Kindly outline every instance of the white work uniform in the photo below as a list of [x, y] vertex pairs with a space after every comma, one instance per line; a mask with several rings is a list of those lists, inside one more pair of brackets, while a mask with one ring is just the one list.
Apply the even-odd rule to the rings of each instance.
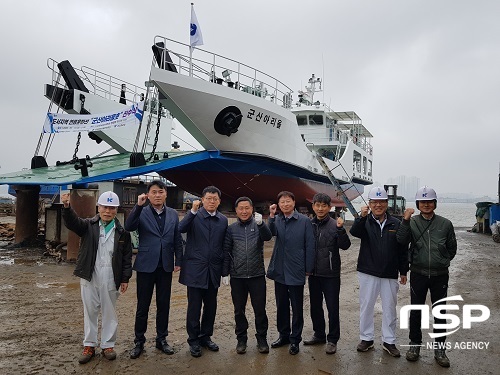
[[367, 341], [374, 341], [374, 307], [379, 294], [381, 298], [382, 310], [382, 341], [391, 344], [395, 344], [396, 340], [396, 334], [397, 314], [396, 310], [397, 300], [397, 293], [399, 289], [398, 279], [380, 278], [360, 272], [358, 272], [359, 285], [360, 317], [360, 339]]
[[[367, 341], [374, 341], [374, 309], [377, 298], [380, 294], [382, 307], [382, 341], [389, 344], [395, 344], [396, 340], [396, 334], [397, 314], [396, 310], [397, 300], [397, 295], [399, 288], [398, 279], [382, 278], [363, 273], [358, 271], [359, 286], [360, 316], [360, 339]], [[381, 223], [377, 219], [382, 231], [386, 222], [385, 217]]]
[[98, 333], [98, 324], [99, 310], [101, 310], [102, 316], [101, 342], [100, 346], [102, 349], [113, 348], [115, 345], [118, 321], [115, 309], [116, 303], [119, 293], [116, 289], [113, 275], [112, 264], [112, 258], [114, 243], [115, 228], [113, 227], [106, 235], [102, 221], [99, 225], [100, 232], [99, 241], [95, 265], [90, 283], [84, 279], [80, 279], [82, 300], [84, 308], [84, 336], [83, 346], [97, 347], [98, 343], [97, 339]]

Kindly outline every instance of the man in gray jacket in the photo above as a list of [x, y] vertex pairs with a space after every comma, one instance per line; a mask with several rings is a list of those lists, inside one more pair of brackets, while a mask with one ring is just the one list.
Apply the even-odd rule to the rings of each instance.
[[[405, 245], [410, 245], [410, 276], [411, 304], [421, 305], [425, 303], [427, 294], [429, 290], [432, 304], [447, 297], [449, 274], [448, 270], [451, 260], [456, 256], [457, 244], [454, 229], [451, 221], [434, 213], [437, 205], [437, 196], [435, 190], [424, 186], [417, 191], [415, 199], [417, 208], [421, 215], [411, 217], [415, 210], [411, 208], [405, 209], [403, 221], [397, 232], [397, 241]], [[422, 343], [421, 320], [421, 310], [411, 310], [410, 315], [410, 346], [405, 358], [410, 361], [417, 361]], [[434, 329], [435, 334], [443, 334], [436, 337], [435, 358], [438, 364], [443, 367], [449, 367], [450, 363], [445, 351], [445, 342], [446, 334], [445, 329]], [[447, 320], [434, 318], [435, 324], [444, 324]], [[445, 304], [445, 301], [437, 304]]]
[[269, 347], [267, 341], [268, 320], [266, 312], [266, 285], [264, 259], [263, 252], [264, 242], [270, 240], [272, 236], [270, 229], [262, 219], [262, 215], [256, 212], [254, 220], [253, 215], [253, 203], [249, 197], [241, 197], [236, 200], [235, 209], [238, 220], [229, 226], [226, 233], [223, 250], [225, 255], [222, 276], [230, 274], [231, 294], [234, 307], [235, 323], [235, 331], [237, 338], [237, 345], [236, 350], [238, 354], [245, 354], [247, 346], [247, 330], [249, 325], [245, 313], [248, 294], [250, 296], [255, 318], [255, 323], [258, 352], [263, 353], [269, 353]]

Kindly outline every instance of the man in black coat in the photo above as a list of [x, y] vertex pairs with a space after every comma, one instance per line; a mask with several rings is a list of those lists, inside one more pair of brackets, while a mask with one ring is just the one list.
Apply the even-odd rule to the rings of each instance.
[[[331, 197], [323, 193], [318, 193], [313, 198], [312, 208], [316, 215], [312, 220], [316, 242], [316, 254], [313, 274], [308, 277], [310, 300], [310, 310], [314, 334], [310, 340], [305, 340], [303, 345], [313, 345], [327, 342], [325, 351], [328, 355], [336, 353], [340, 333], [339, 304], [341, 262], [339, 249], [347, 250], [351, 244], [350, 240], [343, 226], [344, 220], [339, 216], [336, 221], [330, 218]], [[327, 336], [325, 336], [325, 321], [323, 307], [323, 297], [327, 305], [329, 327]]]
[[374, 309], [377, 298], [380, 294], [382, 309], [382, 348], [393, 357], [400, 357], [400, 352], [396, 345], [396, 332], [397, 314], [396, 310], [398, 286], [398, 275], [402, 286], [406, 284], [407, 279], [406, 275], [409, 267], [408, 260], [407, 247], [398, 243], [396, 234], [401, 222], [387, 213], [388, 199], [386, 191], [380, 187], [373, 187], [368, 194], [369, 205], [361, 207], [360, 216], [355, 219], [350, 231], [351, 235], [361, 239], [357, 267], [359, 283], [360, 317], [360, 342], [357, 347], [357, 351], [364, 352], [374, 348]]
[[262, 219], [262, 215], [256, 212], [254, 220], [253, 215], [253, 203], [249, 197], [241, 197], [236, 200], [235, 209], [238, 220], [229, 226], [226, 233], [224, 244], [224, 265], [222, 275], [226, 276], [230, 273], [231, 294], [234, 307], [235, 322], [236, 324], [235, 331], [237, 338], [237, 345], [236, 350], [238, 354], [245, 354], [247, 346], [247, 330], [249, 325], [245, 313], [248, 294], [250, 296], [255, 318], [255, 323], [258, 352], [263, 353], [269, 353], [269, 347], [267, 341], [268, 320], [266, 312], [266, 285], [264, 259], [263, 251], [264, 243], [272, 238], [271, 231]]
[[[179, 228], [181, 233], [187, 233], [186, 244], [179, 282], [187, 286], [188, 302], [186, 325], [191, 356], [196, 357], [202, 356], [201, 347], [204, 347], [211, 351], [219, 351], [218, 345], [211, 340], [213, 332], [217, 306], [217, 296], [222, 274], [223, 258], [223, 244], [228, 222], [226, 217], [217, 210], [220, 203], [221, 193], [219, 189], [214, 186], [209, 186], [202, 191], [202, 201], [195, 200], [190, 211], [186, 215], [180, 223]], [[204, 206], [199, 208], [201, 202]]]

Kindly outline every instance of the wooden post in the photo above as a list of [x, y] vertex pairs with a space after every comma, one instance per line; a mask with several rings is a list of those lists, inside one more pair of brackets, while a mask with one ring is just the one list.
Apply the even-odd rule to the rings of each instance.
[[[79, 217], [86, 218], [94, 217], [96, 214], [96, 207], [98, 190], [94, 189], [72, 189], [70, 195], [70, 202], [71, 206]], [[80, 237], [70, 230], [68, 233], [67, 252], [67, 261], [76, 261], [78, 256], [80, 241]]]
[[38, 234], [38, 219], [39, 199], [40, 185], [18, 185], [13, 187], [16, 191], [16, 214], [15, 237], [14, 243], [18, 244], [25, 241], [31, 241], [36, 239]]

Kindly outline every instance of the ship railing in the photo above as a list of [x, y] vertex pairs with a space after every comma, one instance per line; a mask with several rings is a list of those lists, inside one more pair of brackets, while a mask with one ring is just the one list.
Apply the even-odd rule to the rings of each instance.
[[367, 138], [362, 136], [352, 136], [351, 139], [354, 144], [355, 144], [367, 153], [367, 154], [372, 155], [373, 151], [373, 147], [369, 142]]
[[319, 141], [324, 142], [324, 143], [329, 142], [336, 141], [343, 145], [347, 144], [349, 140], [354, 141], [353, 137], [346, 130], [339, 127], [333, 126], [335, 127], [330, 127], [319, 129], [304, 129], [300, 132], [307, 138], [313, 137]]
[[[125, 100], [127, 104], [131, 104], [139, 102], [141, 98], [145, 93], [145, 89], [131, 83], [89, 67], [84, 66], [80, 69], [73, 67], [75, 71], [85, 84], [90, 93], [107, 99], [119, 102], [121, 95], [122, 85], [125, 85]], [[57, 64], [60, 63], [50, 58], [47, 61], [47, 67], [51, 70], [52, 78], [52, 85], [56, 85], [56, 82], [61, 82], [61, 79], [57, 80], [60, 73]]]
[[[291, 97], [293, 90], [277, 79], [261, 71], [250, 66], [215, 53], [210, 52], [200, 48], [195, 48], [191, 51], [189, 45], [161, 36], [156, 36], [154, 42], [163, 56], [162, 61], [174, 65], [178, 73], [209, 81], [248, 93], [270, 101], [287, 108], [291, 107], [292, 97]], [[168, 46], [173, 46], [180, 49], [175, 51]], [[171, 59], [171, 63], [167, 57], [166, 59], [167, 52]], [[153, 57], [153, 65], [157, 64]], [[161, 48], [161, 43], [166, 46]]]
[[311, 129], [301, 129], [301, 133], [303, 134], [306, 141], [313, 143], [317, 145], [321, 145], [332, 144], [333, 141], [335, 145], [336, 144], [347, 144], [348, 140], [348, 135], [345, 133], [334, 127], [329, 128]]
[[307, 142], [313, 143], [317, 145], [337, 145], [335, 144], [346, 145], [350, 139], [350, 141], [363, 150], [369, 155], [372, 155], [373, 151], [373, 146], [369, 142], [367, 138], [362, 136], [351, 136], [347, 131], [334, 127], [324, 129], [304, 129], [300, 132], [303, 134], [303, 139]]
[[[125, 90], [125, 105], [131, 105], [144, 100], [146, 92], [144, 88], [89, 67], [83, 65], [81, 69], [73, 67], [75, 71], [85, 84], [90, 93], [103, 98], [119, 102], [122, 97], [122, 90]], [[49, 58], [47, 64], [52, 73], [52, 85], [66, 88], [65, 85], [57, 84], [57, 80], [60, 73], [57, 67], [58, 62]], [[144, 106], [144, 110], [152, 113], [156, 116], [158, 101], [157, 93], [149, 98]], [[172, 118], [171, 114], [162, 107], [161, 117]], [[60, 77], [59, 82], [65, 82]]]

